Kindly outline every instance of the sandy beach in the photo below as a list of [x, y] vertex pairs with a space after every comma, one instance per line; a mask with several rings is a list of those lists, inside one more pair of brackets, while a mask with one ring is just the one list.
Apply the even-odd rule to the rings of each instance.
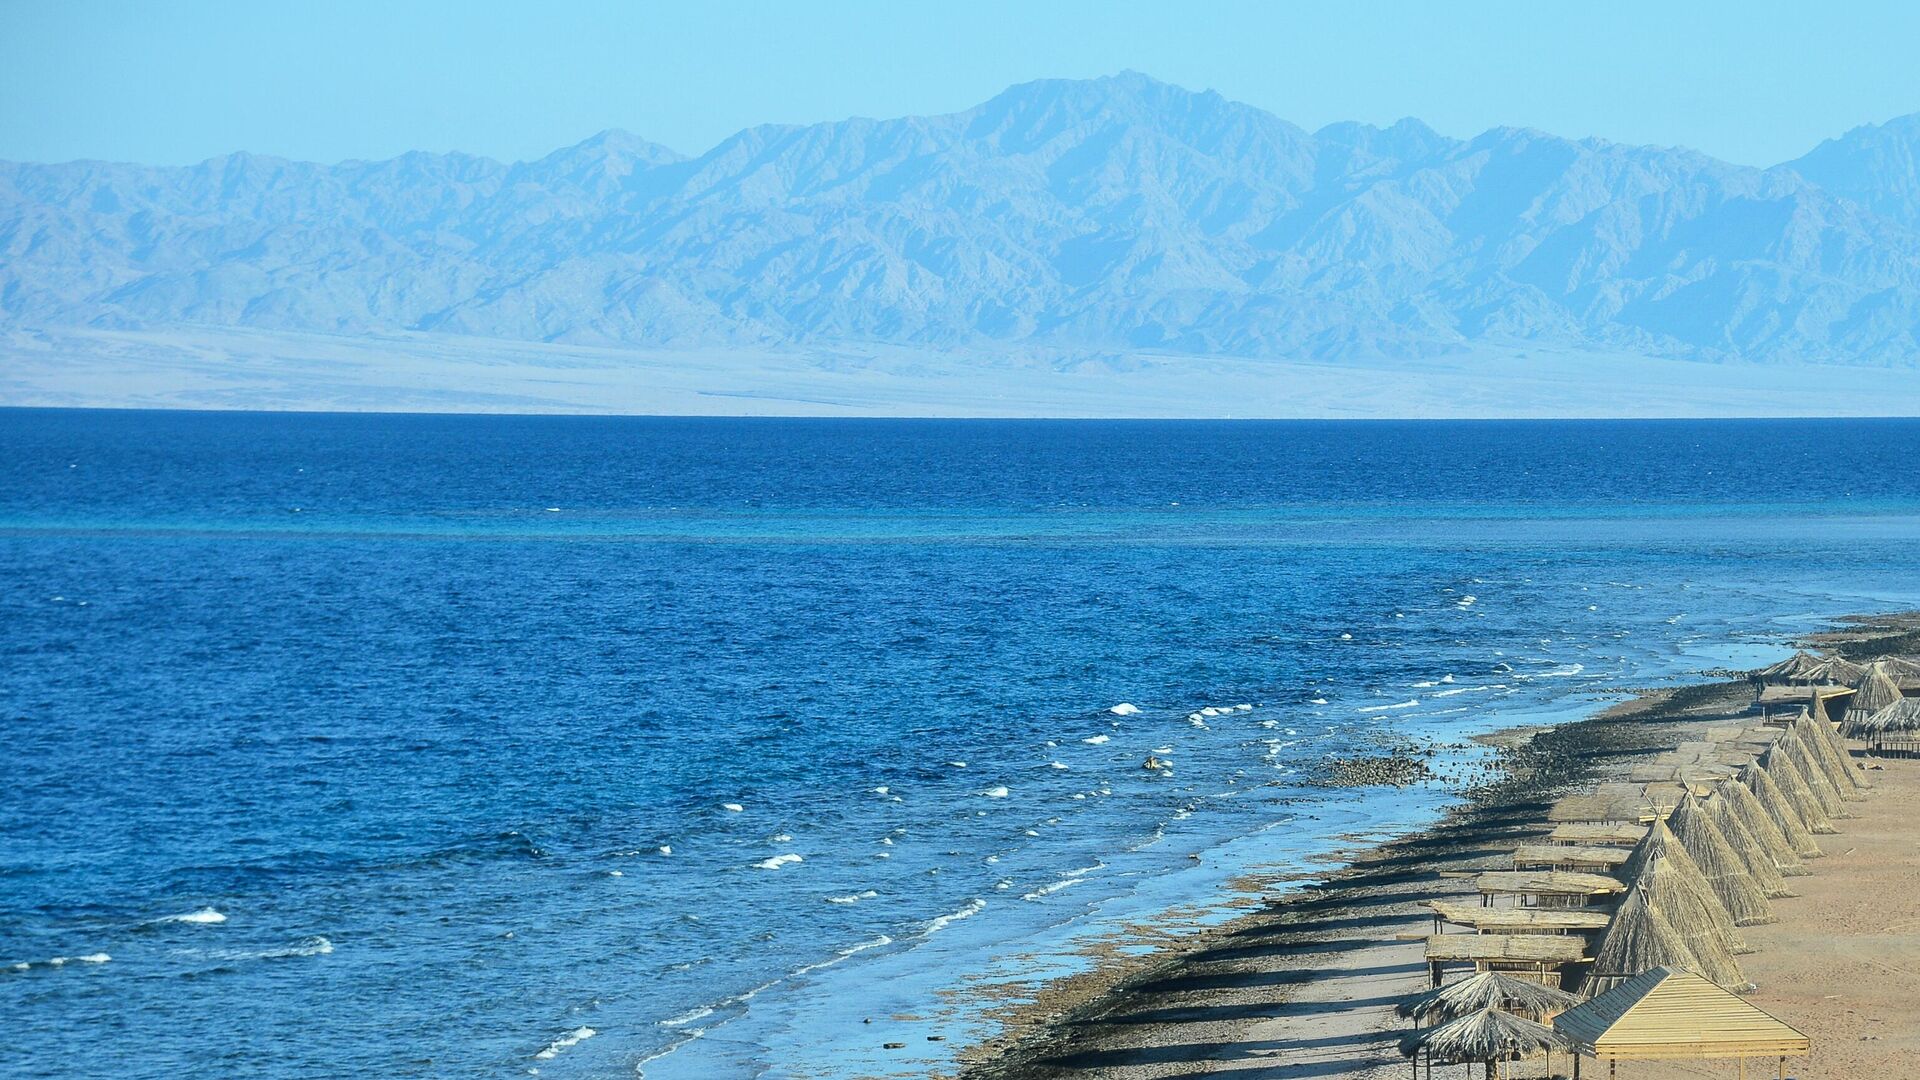
[[[1323, 885], [1276, 896], [1266, 907], [1078, 1001], [1026, 1013], [1002, 1042], [981, 1047], [966, 1075], [981, 1080], [1148, 1080], [1223, 1075], [1291, 1080], [1405, 1077], [1408, 1066], [1396, 1047], [1408, 1024], [1393, 1015], [1393, 1006], [1428, 985], [1423, 941], [1434, 925], [1425, 901], [1472, 894], [1461, 872], [1503, 868], [1514, 847], [1547, 832], [1546, 810], [1558, 796], [1616, 778], [1679, 743], [1746, 713], [1753, 696], [1747, 683], [1728, 682], [1648, 695], [1571, 725], [1504, 738], [1504, 778], [1472, 793], [1470, 801], [1436, 829], [1370, 851]], [[1854, 1076], [1877, 1066], [1907, 1065], [1920, 1057], [1920, 850], [1909, 826], [1911, 806], [1920, 795], [1920, 762], [1895, 760], [1869, 772], [1877, 790], [1820, 842], [1826, 852], [1775, 906], [1778, 921], [1741, 931], [1755, 951], [1740, 963], [1757, 988], [1747, 999], [1810, 1035], [1814, 1055], [1789, 1063], [1789, 1076]], [[1734, 1075], [1731, 1061], [1622, 1065], [1622, 1076], [1656, 1078]]]

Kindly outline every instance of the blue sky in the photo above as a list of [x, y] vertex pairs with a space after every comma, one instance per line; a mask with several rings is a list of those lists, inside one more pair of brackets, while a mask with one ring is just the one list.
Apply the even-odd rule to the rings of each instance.
[[1413, 3], [907, 3], [755, 4], [386, 2], [176, 3], [0, 0], [0, 158], [45, 161], [87, 157], [180, 164], [239, 149], [317, 160], [386, 157], [411, 149], [463, 150], [506, 159], [528, 158], [616, 126], [694, 154], [748, 124], [955, 111], [1033, 77], [1089, 77], [1129, 68], [1252, 103], [1309, 128], [1344, 118], [1383, 123], [1411, 114], [1454, 136], [1500, 124], [1531, 125], [1561, 134], [1694, 147], [1743, 164], [1775, 164], [1849, 128], [1920, 110], [1920, 5]]

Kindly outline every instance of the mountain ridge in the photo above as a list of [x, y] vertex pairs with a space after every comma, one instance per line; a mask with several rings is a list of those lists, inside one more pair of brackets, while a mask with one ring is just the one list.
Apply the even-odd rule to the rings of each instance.
[[136, 328], [189, 324], [332, 333], [434, 332], [511, 340], [639, 347], [899, 346], [1102, 354], [1132, 351], [1334, 361], [1457, 355], [1485, 345], [1544, 345], [1708, 361], [1920, 365], [1920, 115], [1858, 128], [1771, 169], [1737, 166], [1685, 148], [1645, 147], [1509, 127], [1453, 139], [1410, 117], [1385, 127], [1343, 121], [1309, 132], [1263, 109], [1129, 73], [1092, 80], [1034, 80], [956, 114], [745, 128], [692, 158], [615, 128], [528, 162], [425, 152], [325, 165], [240, 153], [175, 168], [108, 163], [0, 164], [0, 327]]

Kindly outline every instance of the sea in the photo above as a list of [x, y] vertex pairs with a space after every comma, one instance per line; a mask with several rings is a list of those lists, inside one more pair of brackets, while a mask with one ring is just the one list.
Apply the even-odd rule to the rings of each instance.
[[1156, 422], [700, 419], [0, 410], [0, 1033], [0, 1075], [49, 1078], [306, 1077], [794, 1078], [935, 1075], [1049, 982], [1173, 942], [1327, 872], [1355, 848], [1431, 824], [1458, 797], [1450, 785], [1329, 788], [1328, 761], [1413, 742], [1463, 776], [1483, 763], [1470, 735], [1582, 716], [1632, 692], [1779, 659], [1793, 637], [1848, 613], [1920, 606], [1920, 421], [1524, 422]]

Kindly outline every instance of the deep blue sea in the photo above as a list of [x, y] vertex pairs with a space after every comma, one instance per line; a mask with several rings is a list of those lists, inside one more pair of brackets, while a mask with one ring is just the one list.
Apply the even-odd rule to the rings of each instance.
[[0, 410], [0, 709], [8, 761], [0, 810], [0, 1075], [44, 1077], [792, 1077], [925, 1074], [992, 1028], [991, 1009], [1052, 976], [1230, 915], [1242, 875], [1323, 870], [1328, 855], [1432, 820], [1443, 790], [1328, 791], [1311, 783], [1326, 758], [1401, 736], [1444, 737], [1578, 715], [1630, 688], [1778, 658], [1788, 637], [1842, 613], [1920, 605], [1920, 421], [1413, 423], [996, 422], [449, 417]]

